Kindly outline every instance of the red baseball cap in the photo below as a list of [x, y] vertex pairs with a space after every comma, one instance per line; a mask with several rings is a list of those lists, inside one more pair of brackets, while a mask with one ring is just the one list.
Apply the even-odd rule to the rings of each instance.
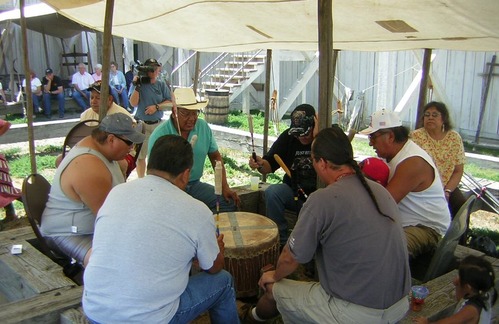
[[389, 168], [387, 164], [382, 160], [378, 158], [374, 157], [370, 157], [365, 159], [359, 163], [360, 168], [364, 175], [370, 179], [377, 182], [386, 187], [388, 182], [389, 172]]

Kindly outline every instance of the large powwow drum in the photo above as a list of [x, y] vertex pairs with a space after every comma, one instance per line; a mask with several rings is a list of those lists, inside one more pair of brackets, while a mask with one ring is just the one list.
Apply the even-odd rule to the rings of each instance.
[[278, 230], [276, 224], [271, 220], [261, 215], [247, 212], [230, 212], [228, 213], [221, 213], [218, 221], [220, 232], [224, 234], [225, 252], [225, 269], [233, 275], [234, 279], [236, 293], [236, 297], [247, 297], [257, 295], [259, 290], [258, 283], [260, 276], [260, 270], [266, 265], [271, 264], [275, 265], [279, 255], [279, 245]]
[[221, 125], [225, 124], [228, 120], [229, 106], [229, 90], [205, 90], [206, 97], [208, 100], [208, 105], [204, 110], [205, 118], [206, 122], [214, 124]]

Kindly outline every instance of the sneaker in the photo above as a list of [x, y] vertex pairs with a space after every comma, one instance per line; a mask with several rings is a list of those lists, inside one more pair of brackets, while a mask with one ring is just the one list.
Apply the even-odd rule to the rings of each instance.
[[64, 118], [64, 115], [59, 115], [59, 118], [62, 119]]

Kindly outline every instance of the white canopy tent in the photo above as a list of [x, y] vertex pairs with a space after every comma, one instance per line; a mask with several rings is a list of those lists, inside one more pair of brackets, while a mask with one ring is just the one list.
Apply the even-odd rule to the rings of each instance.
[[[187, 0], [165, 1], [135, 0], [115, 0], [112, 34], [141, 41], [206, 52], [231, 52], [261, 49], [318, 50], [318, 0]], [[381, 51], [419, 49], [424, 48], [477, 51], [499, 51], [499, 2], [495, 0], [436, 0], [334, 0], [332, 4], [333, 24], [333, 46], [334, 50]], [[44, 0], [59, 13], [92, 29], [104, 31], [105, 1], [95, 0]]]

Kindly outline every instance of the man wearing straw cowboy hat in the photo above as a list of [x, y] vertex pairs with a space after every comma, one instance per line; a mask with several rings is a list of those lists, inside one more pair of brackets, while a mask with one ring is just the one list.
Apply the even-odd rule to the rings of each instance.
[[[150, 152], [156, 140], [161, 136], [170, 134], [179, 135], [186, 139], [192, 144], [194, 153], [194, 163], [190, 175], [189, 183], [186, 188], [186, 192], [195, 198], [202, 201], [212, 210], [216, 210], [217, 199], [213, 185], [201, 182], [200, 179], [203, 173], [205, 158], [208, 156], [214, 168], [217, 161], [223, 161], [213, 134], [207, 122], [198, 118], [200, 110], [207, 106], [209, 101], [197, 102], [194, 92], [191, 88], [179, 88], [174, 91], [176, 106], [172, 108], [172, 113], [168, 121], [158, 126], [151, 135], [149, 139], [148, 150]], [[222, 196], [226, 199], [221, 199], [219, 211], [223, 212], [234, 211], [239, 203], [239, 198], [236, 192], [230, 189], [226, 179], [225, 168], [222, 169]]]

